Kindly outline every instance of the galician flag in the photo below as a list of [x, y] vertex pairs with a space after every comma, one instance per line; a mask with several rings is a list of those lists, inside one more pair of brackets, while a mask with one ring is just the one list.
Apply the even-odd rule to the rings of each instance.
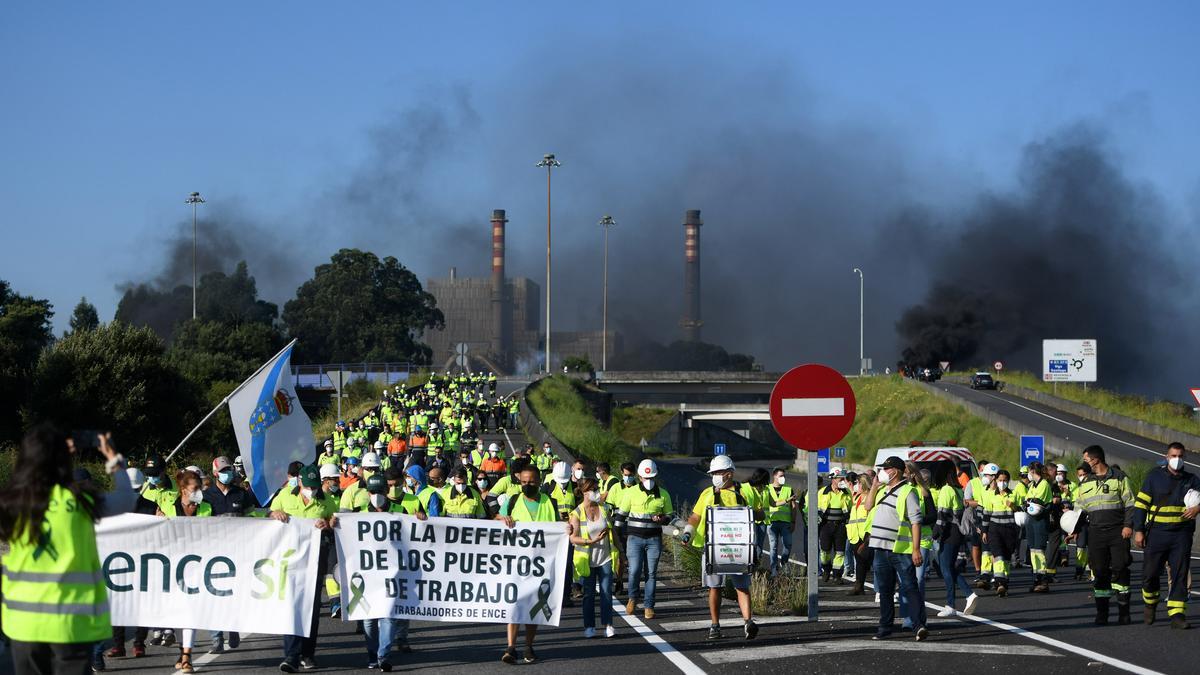
[[296, 341], [288, 345], [229, 397], [229, 409], [244, 465], [252, 490], [260, 503], [265, 507], [273, 492], [287, 481], [287, 465], [294, 461], [310, 462], [316, 453], [311, 421], [301, 406], [296, 395], [290, 364], [291, 353]]

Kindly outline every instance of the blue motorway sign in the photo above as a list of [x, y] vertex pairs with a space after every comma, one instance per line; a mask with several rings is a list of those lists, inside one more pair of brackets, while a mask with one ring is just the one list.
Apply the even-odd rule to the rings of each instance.
[[714, 455], [727, 455], [727, 448], [726, 444], [722, 443], [715, 443], [714, 446]]
[[1021, 444], [1021, 466], [1027, 466], [1035, 462], [1044, 463], [1045, 459], [1044, 436], [1038, 435], [1023, 435], [1020, 440]]
[[1068, 373], [1068, 360], [1057, 360], [1053, 359], [1048, 362], [1049, 367], [1048, 372], [1053, 373]]
[[829, 447], [818, 451], [817, 468], [818, 473], [825, 474], [830, 471], [830, 452]]
[[834, 450], [834, 458], [842, 459], [846, 457], [846, 447], [835, 447]]

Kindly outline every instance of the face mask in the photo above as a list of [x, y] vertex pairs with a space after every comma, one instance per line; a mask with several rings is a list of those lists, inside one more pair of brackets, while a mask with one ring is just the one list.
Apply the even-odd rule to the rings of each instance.
[[1169, 468], [1173, 471], [1178, 471], [1182, 468], [1183, 462], [1182, 457], [1172, 457], [1167, 460], [1167, 464]]
[[482, 479], [475, 482], [477, 486], [480, 490], [485, 490], [487, 487], [487, 479]]
[[595, 475], [595, 479], [599, 481], [604, 479], [603, 478], [602, 475], [598, 472], [596, 472]]
[[148, 477], [148, 482], [152, 485], [159, 485], [161, 482], [161, 477], [158, 476]]
[[881, 484], [886, 484], [890, 483], [892, 478], [892, 474], [890, 470], [879, 470], [878, 474]]
[[381, 494], [370, 494], [370, 502], [372, 506], [378, 509], [382, 509], [387, 505], [388, 501], [387, 495]]
[[299, 482], [298, 477], [289, 477], [288, 484], [289, 488], [294, 488], [298, 486]]
[[460, 494], [465, 493], [466, 485], [462, 483], [456, 483], [454, 486], [455, 491]]
[[1061, 483], [1065, 482], [1066, 479], [1064, 474], [1056, 474], [1055, 478], [1056, 482]]
[[492, 457], [496, 457], [498, 454], [498, 450], [491, 450], [489, 452]]
[[653, 489], [655, 482], [653, 479], [643, 479], [641, 483], [644, 489], [649, 490]]
[[633, 485], [636, 481], [636, 477], [632, 475], [625, 475], [622, 479], [624, 485], [629, 486]]
[[351, 466], [349, 470], [349, 474], [356, 476], [360, 474], [360, 467], [358, 466]]
[[997, 481], [996, 485], [998, 489], [998, 490], [1003, 491], [1007, 489], [1007, 485], [1008, 485], [1007, 481]]
[[581, 469], [575, 469], [573, 472], [573, 478], [578, 481], [584, 477], [584, 471]]
[[981, 475], [981, 480], [982, 484], [986, 486], [991, 484], [992, 477], [989, 475], [983, 475], [982, 477]]
[[786, 476], [782, 476], [777, 477], [776, 480], [776, 484], [781, 486], [785, 484], [786, 482]]
[[537, 485], [522, 485], [522, 492], [525, 497], [531, 499], [536, 499], [538, 496], [539, 489]]
[[601, 499], [601, 494], [597, 491], [592, 491], [587, 494], [589, 500], [594, 503], [599, 503]]
[[546, 454], [550, 454], [550, 446], [543, 446], [543, 452]]
[[330, 484], [325, 487], [325, 491], [335, 496], [340, 495], [341, 491], [340, 487], [336, 484]]
[[326, 447], [325, 450], [325, 454], [328, 455], [332, 455], [333, 451], [332, 447]]
[[229, 484], [233, 479], [233, 472], [222, 472], [217, 474], [218, 481], [222, 484]]
[[188, 498], [189, 503], [194, 504], [199, 504], [203, 502], [203, 493], [198, 489], [191, 491]]
[[311, 500], [314, 495], [314, 489], [305, 487], [301, 489], [300, 494], [304, 499]]
[[714, 474], [711, 478], [713, 486], [717, 488], [721, 488], [725, 482], [724, 478], [722, 474]]

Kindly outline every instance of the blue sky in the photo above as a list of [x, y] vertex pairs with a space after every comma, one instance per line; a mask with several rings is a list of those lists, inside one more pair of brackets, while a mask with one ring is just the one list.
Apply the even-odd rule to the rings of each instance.
[[[383, 168], [414, 176], [413, 216], [423, 224], [484, 222], [493, 207], [535, 222], [544, 184], [532, 165], [548, 149], [561, 155], [561, 217], [593, 224], [611, 202], [655, 201], [578, 165], [606, 161], [609, 173], [647, 171], [672, 160], [654, 146], [659, 134], [712, 133], [700, 120], [728, 102], [719, 133], [752, 134], [759, 124], [785, 129], [795, 114], [820, 136], [858, 138], [868, 152], [880, 151], [881, 172], [902, 177], [879, 201], [952, 204], [982, 190], [1011, 188], [1022, 145], [1080, 120], [1103, 128], [1129, 176], [1158, 192], [1174, 227], [1194, 226], [1200, 206], [1198, 51], [1196, 3], [856, 3], [854, 8], [800, 3], [431, 3], [375, 2], [54, 3], [13, 1], [0, 4], [0, 158], [0, 275], [21, 292], [53, 301], [60, 331], [79, 296], [88, 295], [106, 320], [114, 313], [121, 282], [149, 280], [161, 271], [164, 245], [189, 218], [184, 196], [199, 189], [211, 214], [233, 213], [270, 234], [253, 245], [293, 240], [277, 263], [287, 269], [271, 300], [286, 300], [288, 279], [303, 279], [338, 246], [348, 243], [395, 255], [426, 278], [452, 265], [481, 272], [487, 255], [431, 248], [412, 229], [389, 234], [367, 215], [343, 216], [336, 194], [345, 193], [347, 178]], [[404, 116], [434, 99], [450, 120], [446, 149], [396, 168], [376, 142], [420, 117]], [[539, 278], [538, 229], [510, 233], [513, 271]], [[703, 197], [702, 190], [686, 184], [663, 213], [679, 214]], [[592, 231], [566, 232], [563, 256], [591, 248]], [[629, 229], [615, 247], [627, 247], [632, 255], [639, 238]], [[755, 157], [732, 157], [753, 178]], [[677, 99], [665, 105], [653, 91], [662, 88]], [[399, 140], [406, 153], [421, 153], [410, 138]], [[687, 86], [712, 88], [690, 101]], [[659, 111], [638, 108], [643, 99], [662, 106]], [[564, 319], [587, 324], [586, 312]]]

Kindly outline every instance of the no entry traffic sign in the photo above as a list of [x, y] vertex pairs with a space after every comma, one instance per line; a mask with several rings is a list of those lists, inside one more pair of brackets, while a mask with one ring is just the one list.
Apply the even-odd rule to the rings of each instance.
[[808, 451], [816, 451], [833, 446], [847, 434], [854, 422], [856, 411], [856, 398], [850, 385], [840, 373], [824, 365], [807, 364], [791, 369], [779, 379], [772, 390], [769, 407], [772, 424], [781, 437], [793, 446]]

